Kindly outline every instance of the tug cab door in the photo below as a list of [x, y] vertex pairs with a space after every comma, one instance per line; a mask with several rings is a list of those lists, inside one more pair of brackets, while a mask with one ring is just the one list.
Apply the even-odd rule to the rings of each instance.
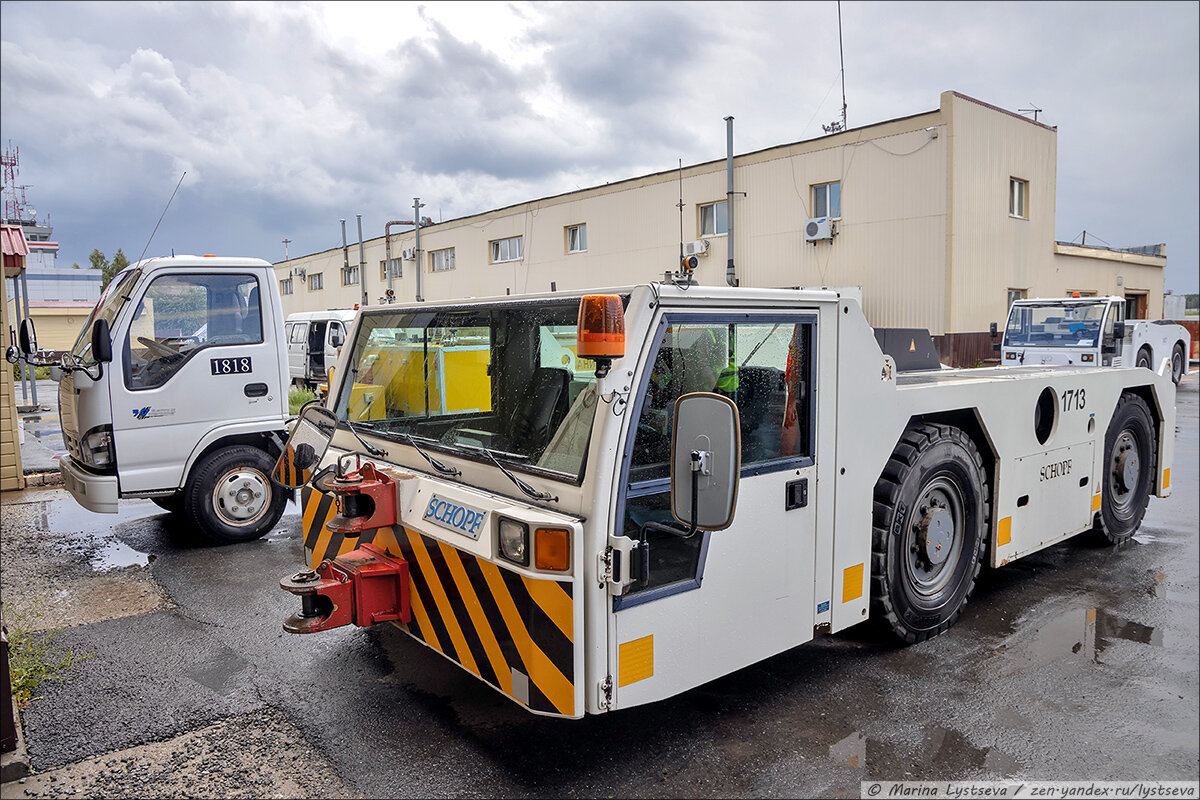
[[[617, 534], [639, 541], [647, 521], [680, 527], [680, 535], [651, 531], [645, 535], [648, 548], [634, 547], [630, 560], [634, 582], [613, 599], [611, 661], [615, 708], [627, 707], [666, 698], [811, 639], [814, 620], [815, 497], [815, 450], [814, 446], [816, 315], [794, 312], [785, 314], [666, 314], [660, 319], [629, 413], [614, 524]], [[687, 529], [671, 515], [669, 459], [675, 399], [696, 391], [721, 393], [735, 402], [739, 413], [741, 463], [735, 515], [729, 529], [683, 536]]]

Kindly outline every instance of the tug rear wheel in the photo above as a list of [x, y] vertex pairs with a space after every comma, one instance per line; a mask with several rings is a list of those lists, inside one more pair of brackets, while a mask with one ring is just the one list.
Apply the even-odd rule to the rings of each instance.
[[972, 440], [959, 428], [938, 424], [916, 424], [903, 434], [875, 487], [873, 513], [872, 593], [873, 615], [885, 621], [895, 636], [906, 643], [919, 642], [946, 631], [957, 619], [973, 589], [979, 570], [988, 516], [988, 492], [982, 459]]

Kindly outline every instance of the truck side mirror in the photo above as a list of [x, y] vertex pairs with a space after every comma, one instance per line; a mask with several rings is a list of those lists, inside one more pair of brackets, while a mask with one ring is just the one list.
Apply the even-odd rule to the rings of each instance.
[[990, 323], [989, 332], [991, 337], [994, 338], [998, 335], [998, 324], [994, 321]]
[[1125, 324], [1122, 320], [1114, 323], [1113, 330], [1113, 335], [1116, 340], [1123, 340], [1125, 335]]
[[98, 318], [93, 325], [91, 341], [93, 358], [99, 363], [109, 363], [112, 359], [112, 347], [110, 329], [106, 319]]
[[696, 530], [723, 530], [732, 523], [736, 504], [740, 470], [741, 449], [738, 407], [729, 398], [713, 393], [692, 393], [681, 396], [675, 403], [671, 460], [671, 487], [672, 513], [676, 520]]
[[334, 328], [330, 334], [330, 343], [334, 348], [341, 347], [345, 342], [343, 331], [339, 328]]
[[314, 469], [321, 461], [336, 429], [337, 421], [333, 413], [317, 403], [312, 403], [303, 409], [272, 471], [272, 478], [278, 483], [289, 488], [303, 487], [312, 478]]
[[21, 322], [18, 337], [19, 347], [21, 352], [28, 357], [34, 356], [37, 351], [36, 335], [33, 321], [27, 318]]
[[1001, 349], [1001, 343], [997, 342], [993, 342], [991, 345], [992, 352], [999, 352]]

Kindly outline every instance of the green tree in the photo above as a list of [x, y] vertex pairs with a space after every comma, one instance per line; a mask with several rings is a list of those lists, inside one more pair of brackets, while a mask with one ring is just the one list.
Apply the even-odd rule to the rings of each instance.
[[114, 276], [127, 267], [130, 263], [120, 247], [112, 258], [111, 264], [104, 270], [102, 278], [102, 291]]
[[97, 249], [93, 249], [88, 258], [92, 269], [104, 270], [110, 265], [104, 253]]

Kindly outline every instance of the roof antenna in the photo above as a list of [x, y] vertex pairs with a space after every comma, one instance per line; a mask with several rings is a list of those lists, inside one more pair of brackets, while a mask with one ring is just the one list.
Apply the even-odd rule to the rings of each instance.
[[1030, 102], [1031, 108], [1025, 109], [1018, 109], [1018, 113], [1024, 114], [1033, 113], [1033, 121], [1038, 122], [1037, 115], [1044, 110], [1037, 107]]
[[182, 182], [186, 174], [185, 170], [176, 186], [150, 236], [144, 249], [139, 257], [138, 262], [140, 263], [150, 245], [157, 230]]
[[839, 38], [839, 56], [841, 72], [842, 96], [843, 101], [841, 122], [839, 124], [836, 120], [827, 125], [822, 125], [823, 130], [827, 133], [838, 133], [846, 130], [847, 122], [847, 108], [845, 92], [844, 65], [844, 54], [842, 42], [842, 28], [840, 4], [840, 0], [838, 0], [837, 6], [838, 12]]
[[682, 160], [680, 157], [679, 162], [678, 183], [679, 181], [679, 197], [677, 207], [679, 210], [679, 263], [682, 264], [684, 258], [683, 213], [684, 205], [682, 195]]

